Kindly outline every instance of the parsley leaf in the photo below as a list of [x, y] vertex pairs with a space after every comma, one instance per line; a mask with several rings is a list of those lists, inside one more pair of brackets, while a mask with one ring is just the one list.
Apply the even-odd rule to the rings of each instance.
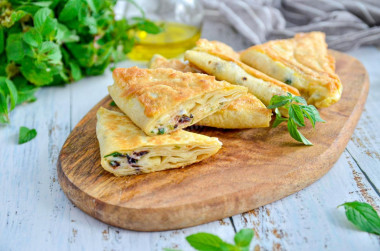
[[356, 201], [352, 202], [347, 202], [337, 207], [344, 206], [347, 219], [351, 222], [358, 228], [363, 231], [380, 235], [380, 218], [379, 216], [372, 206], [366, 203], [359, 202]]
[[20, 127], [19, 136], [18, 144], [23, 144], [30, 141], [31, 140], [37, 136], [37, 131], [34, 129], [30, 129], [26, 127]]
[[[287, 121], [288, 130], [292, 138], [307, 145], [313, 145], [310, 141], [299, 132], [298, 127], [305, 127], [305, 118], [309, 119], [314, 129], [316, 122], [325, 122], [320, 116], [318, 110], [312, 105], [308, 105], [305, 99], [301, 97], [293, 95], [289, 93], [283, 96], [274, 95], [271, 99], [269, 104], [268, 109], [275, 109], [275, 113], [276, 117], [274, 122], [272, 126], [274, 128], [283, 122]], [[279, 109], [280, 107], [287, 110], [289, 117], [282, 117], [281, 113]]]

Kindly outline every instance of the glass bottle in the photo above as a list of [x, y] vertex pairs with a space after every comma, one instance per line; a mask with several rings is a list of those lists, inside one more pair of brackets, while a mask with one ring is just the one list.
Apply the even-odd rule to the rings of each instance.
[[[135, 0], [145, 13], [146, 18], [163, 27], [163, 32], [155, 35], [146, 33], [145, 31], [139, 31], [135, 33], [136, 41], [135, 46], [128, 55], [129, 58], [135, 60], [150, 60], [154, 54], [160, 54], [165, 57], [170, 58], [176, 57], [195, 46], [195, 42], [201, 37], [201, 29], [203, 18], [203, 8], [200, 0]], [[124, 14], [127, 18], [141, 16], [141, 12], [135, 5], [128, 3], [124, 12]]]

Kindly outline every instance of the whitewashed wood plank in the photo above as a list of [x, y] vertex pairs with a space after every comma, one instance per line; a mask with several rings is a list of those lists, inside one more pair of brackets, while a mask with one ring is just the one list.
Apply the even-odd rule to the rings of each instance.
[[[0, 128], [0, 175], [2, 192], [0, 194], [0, 224], [1, 228], [0, 241], [0, 250], [26, 250], [37, 249], [45, 245], [52, 233], [51, 229], [55, 229], [55, 222], [59, 220], [57, 212], [61, 206], [62, 197], [58, 192], [60, 188], [56, 176], [56, 169], [55, 165], [60, 148], [69, 133], [70, 125], [69, 109], [70, 105], [69, 87], [49, 87], [42, 90], [37, 94], [38, 100], [34, 103], [17, 107], [11, 116], [12, 125]], [[36, 129], [38, 133], [37, 137], [28, 143], [21, 145], [17, 145], [18, 130], [21, 125]]]
[[378, 191], [380, 191], [380, 117], [376, 114], [379, 108], [380, 100], [380, 53], [379, 49], [372, 47], [364, 47], [348, 53], [359, 59], [364, 65], [369, 73], [370, 81], [370, 88], [365, 108], [357, 127], [347, 147], [347, 149], [352, 156], [363, 171], [364, 171]]
[[315, 183], [299, 192], [278, 201], [244, 214], [234, 216], [233, 220], [237, 229], [248, 227], [253, 228], [257, 234], [254, 240], [254, 247], [264, 250], [379, 250], [380, 244], [378, 236], [356, 230], [353, 225], [346, 220], [343, 208], [337, 209], [336, 207], [344, 202], [356, 200], [371, 203], [378, 211], [380, 207], [380, 199], [365, 178], [349, 154], [345, 151], [333, 168], [325, 176]]

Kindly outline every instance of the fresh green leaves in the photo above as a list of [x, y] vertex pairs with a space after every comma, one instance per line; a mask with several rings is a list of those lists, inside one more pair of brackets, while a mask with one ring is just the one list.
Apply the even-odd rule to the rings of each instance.
[[63, 22], [72, 20], [73, 19], [77, 17], [79, 13], [78, 11], [80, 8], [81, 1], [79, 0], [68, 0], [64, 6], [64, 7], [60, 13], [59, 16], [59, 21], [63, 21]]
[[46, 21], [49, 17], [52, 18], [53, 18], [54, 14], [52, 10], [48, 8], [40, 8], [35, 14], [33, 19], [34, 21], [34, 25], [37, 29], [41, 30], [41, 29], [44, 25]]
[[[66, 0], [58, 1], [8, 1], [0, 6], [0, 67], [0, 75], [2, 79], [0, 90], [0, 123], [9, 123], [9, 112], [14, 108], [13, 104], [35, 101], [34, 93], [39, 86], [58, 85], [78, 80], [85, 76], [102, 74], [110, 63], [125, 59], [127, 53], [132, 49], [135, 40], [130, 30], [143, 30], [149, 33], [158, 33], [162, 29], [144, 18], [144, 13], [132, 20], [123, 19], [115, 20], [113, 9], [116, 1], [110, 0], [103, 1], [95, 0]], [[7, 83], [14, 82], [17, 92], [9, 91], [10, 84], [6, 84], [4, 79], [8, 79]], [[18, 95], [18, 101], [14, 103], [16, 95]], [[133, 4], [137, 4], [132, 0], [127, 0]]]
[[251, 229], [242, 229], [235, 235], [234, 239], [235, 245], [228, 243], [224, 241], [219, 237], [215, 235], [208, 233], [202, 233], [204, 232], [194, 234], [186, 237], [186, 239], [192, 247], [197, 250], [206, 251], [217, 251], [221, 250], [232, 251], [248, 251], [251, 242], [254, 234], [254, 231]]
[[8, 60], [9, 61], [15, 61], [17, 62], [23, 59], [25, 55], [23, 45], [23, 41], [22, 37], [23, 37], [21, 33], [17, 33], [15, 34], [11, 34], [7, 37], [6, 48], [6, 52]]
[[353, 202], [347, 202], [339, 206], [344, 206], [347, 219], [351, 222], [358, 228], [363, 231], [380, 235], [380, 218], [379, 216], [372, 206], [366, 203], [355, 201]]
[[34, 129], [30, 129], [26, 127], [20, 127], [19, 136], [18, 144], [23, 144], [30, 141], [31, 140], [37, 136], [37, 131]]
[[39, 47], [42, 43], [42, 37], [41, 33], [34, 28], [30, 28], [28, 32], [24, 33], [24, 34], [23, 38], [26, 43], [33, 47]]
[[[316, 122], [325, 122], [320, 116], [318, 110], [312, 105], [308, 105], [305, 99], [298, 96], [294, 96], [291, 94], [289, 92], [287, 96], [282, 96], [274, 95], [272, 98], [268, 107], [270, 109], [275, 109], [276, 117], [272, 127], [276, 127], [283, 122], [287, 121], [287, 126], [290, 134], [294, 139], [307, 145], [312, 145], [312, 143], [308, 140], [298, 131], [298, 127], [305, 127], [305, 117], [309, 120], [314, 128]], [[288, 110], [289, 118], [282, 117], [280, 110], [280, 108]]]

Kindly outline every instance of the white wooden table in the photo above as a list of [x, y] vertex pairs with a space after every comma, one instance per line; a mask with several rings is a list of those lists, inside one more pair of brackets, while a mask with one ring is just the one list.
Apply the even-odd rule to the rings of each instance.
[[[344, 202], [357, 200], [369, 203], [379, 211], [380, 207], [380, 121], [379, 117], [380, 101], [380, 50], [373, 47], [367, 47], [348, 52], [363, 63], [369, 72], [371, 86], [366, 106], [355, 132], [342, 155], [328, 174], [310, 186], [297, 193], [276, 202], [249, 212], [199, 226], [180, 230], [153, 233], [128, 231], [107, 225], [87, 215], [73, 205], [63, 193], [57, 180], [56, 164], [60, 149], [70, 132], [91, 107], [107, 94], [106, 86], [112, 83], [111, 73], [108, 69], [103, 76], [86, 78], [76, 83], [60, 87], [48, 87], [38, 91], [37, 102], [16, 108], [11, 116], [11, 124], [0, 128], [0, 250], [162, 250], [162, 248], [176, 248], [184, 250], [192, 250], [184, 237], [197, 232], [208, 232], [216, 234], [226, 241], [233, 242], [234, 233], [242, 228], [254, 228], [255, 234], [251, 249], [259, 250], [380, 250], [380, 237], [358, 231], [346, 220], [343, 208], [335, 208]], [[208, 21], [204, 28], [203, 37], [226, 42], [238, 50], [248, 47], [250, 44], [230, 27], [222, 23]], [[17, 145], [18, 131], [20, 126], [36, 128], [38, 132], [37, 138], [24, 145]], [[143, 65], [135, 62], [123, 62], [121, 66]]]

